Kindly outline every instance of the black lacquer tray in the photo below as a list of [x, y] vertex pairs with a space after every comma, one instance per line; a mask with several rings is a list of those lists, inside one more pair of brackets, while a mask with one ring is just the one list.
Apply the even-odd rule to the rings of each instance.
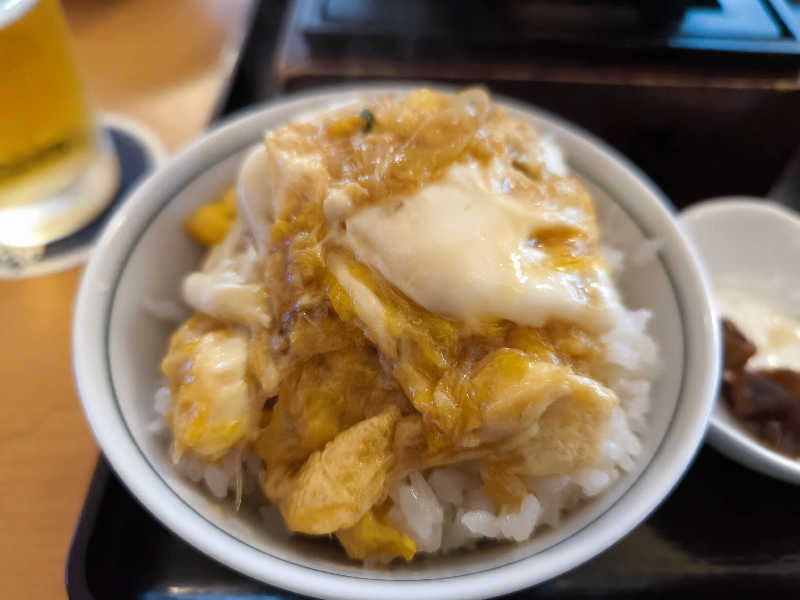
[[[612, 548], [580, 567], [543, 585], [506, 597], [517, 599], [576, 600], [581, 599], [665, 599], [800, 598], [800, 488], [748, 471], [706, 446], [673, 494], [649, 519]], [[211, 560], [168, 531], [137, 503], [109, 468], [104, 459], [99, 460], [72, 545], [67, 568], [67, 586], [70, 600], [285, 600], [299, 597], [244, 577]]]

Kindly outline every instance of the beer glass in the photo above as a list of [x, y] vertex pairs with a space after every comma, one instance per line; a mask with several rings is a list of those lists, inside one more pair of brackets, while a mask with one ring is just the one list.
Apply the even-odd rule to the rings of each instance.
[[95, 218], [107, 204], [116, 188], [118, 177], [118, 165], [109, 141], [98, 126], [70, 48], [68, 29], [58, 0], [0, 0], [0, 251], [36, 247], [68, 235]]

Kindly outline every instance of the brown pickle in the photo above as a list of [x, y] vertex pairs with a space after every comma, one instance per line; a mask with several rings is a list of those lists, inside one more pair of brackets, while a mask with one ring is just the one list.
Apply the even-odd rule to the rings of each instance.
[[800, 457], [800, 373], [790, 369], [749, 370], [746, 363], [758, 350], [730, 320], [723, 319], [725, 352], [722, 394], [735, 417], [754, 435], [772, 449], [791, 457]]

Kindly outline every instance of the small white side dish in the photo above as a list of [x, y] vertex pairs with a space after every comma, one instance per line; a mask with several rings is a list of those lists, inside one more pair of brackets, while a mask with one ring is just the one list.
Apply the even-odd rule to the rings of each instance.
[[221, 124], [168, 162], [134, 192], [107, 227], [86, 269], [75, 309], [73, 346], [75, 374], [86, 416], [108, 460], [135, 497], [169, 528], [208, 555], [249, 576], [295, 592], [324, 598], [401, 600], [486, 598], [505, 594], [552, 578], [595, 556], [623, 537], [653, 511], [679, 480], [701, 443], [718, 385], [720, 346], [717, 320], [709, 288], [697, 258], [663, 196], [638, 169], [600, 141], [576, 127], [530, 106], [498, 99], [512, 114], [530, 120], [541, 133], [552, 136], [563, 150], [571, 170], [588, 184], [603, 220], [607, 242], [621, 250], [629, 265], [618, 283], [628, 306], [653, 311], [651, 333], [660, 347], [661, 373], [652, 390], [652, 408], [638, 463], [607, 492], [575, 510], [555, 529], [545, 530], [522, 544], [484, 544], [472, 551], [378, 568], [365, 568], [348, 559], [334, 543], [289, 535], [279, 518], [266, 524], [254, 510], [233, 511], [178, 475], [172, 467], [165, 444], [149, 434], [148, 425], [155, 417], [152, 398], [159, 381], [158, 365], [173, 324], [157, 319], [144, 300], [178, 301], [181, 279], [198, 262], [201, 252], [181, 230], [182, 219], [233, 179], [248, 149], [262, 137], [264, 130], [284, 125], [288, 120], [343, 103], [389, 93], [404, 93], [417, 86], [403, 85], [343, 88], [284, 98]]
[[[765, 199], [746, 197], [714, 198], [693, 206], [682, 213], [681, 220], [699, 253], [712, 283], [712, 288], [718, 290], [732, 290], [743, 293], [789, 317], [798, 318], [800, 314], [800, 216]], [[789, 458], [771, 450], [759, 442], [742, 427], [733, 416], [721, 398], [713, 410], [708, 440], [713, 446], [728, 457], [764, 474], [800, 485], [800, 461]]]

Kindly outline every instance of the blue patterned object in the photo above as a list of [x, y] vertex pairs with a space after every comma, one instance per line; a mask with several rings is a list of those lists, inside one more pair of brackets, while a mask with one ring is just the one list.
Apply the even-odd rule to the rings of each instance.
[[91, 244], [99, 234], [105, 224], [130, 191], [141, 178], [155, 166], [155, 159], [151, 152], [143, 145], [141, 141], [128, 132], [113, 126], [104, 127], [111, 140], [120, 165], [120, 178], [119, 185], [114, 197], [104, 211], [90, 223], [76, 232], [68, 236], [47, 244], [40, 261], [66, 253]]

